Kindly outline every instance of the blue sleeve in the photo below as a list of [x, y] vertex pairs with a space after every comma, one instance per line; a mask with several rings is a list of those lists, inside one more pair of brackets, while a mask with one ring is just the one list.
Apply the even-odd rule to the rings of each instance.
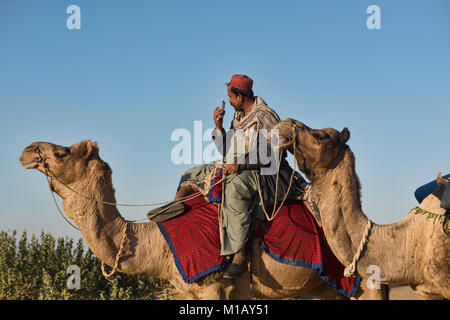
[[[435, 178], [434, 180], [416, 189], [416, 192], [415, 190], [414, 195], [417, 201], [420, 203], [429, 195], [436, 189], [438, 188], [437, 182]], [[446, 179], [450, 177], [450, 174], [448, 174], [442, 177], [445, 179]]]

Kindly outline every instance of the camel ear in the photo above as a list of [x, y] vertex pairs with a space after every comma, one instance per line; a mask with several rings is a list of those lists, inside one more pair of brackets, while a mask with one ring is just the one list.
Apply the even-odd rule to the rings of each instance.
[[88, 159], [92, 153], [93, 150], [96, 145], [96, 143], [92, 143], [90, 139], [88, 139], [72, 146], [71, 149], [71, 153], [75, 153], [79, 155], [82, 159]]
[[92, 147], [93, 151], [91, 153], [96, 155], [97, 156], [99, 155], [99, 151], [98, 144], [95, 140], [95, 142], [92, 142]]
[[92, 153], [94, 146], [93, 148], [93, 144], [90, 139], [88, 139], [82, 142], [83, 147], [82, 148], [82, 158], [84, 159], [88, 159]]
[[342, 144], [343, 142], [343, 144], [347, 142], [348, 141], [350, 137], [350, 133], [347, 127], [346, 127], [341, 131], [341, 135], [340, 140]]

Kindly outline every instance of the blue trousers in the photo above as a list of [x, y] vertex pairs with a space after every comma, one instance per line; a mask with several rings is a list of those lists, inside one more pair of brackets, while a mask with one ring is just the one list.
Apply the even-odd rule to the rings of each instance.
[[[415, 190], [414, 195], [418, 202], [420, 203], [429, 195], [436, 189], [438, 188], [438, 186], [435, 178], [434, 180], [416, 189], [416, 192]], [[447, 180], [450, 176], [450, 174], [448, 174], [442, 177]]]

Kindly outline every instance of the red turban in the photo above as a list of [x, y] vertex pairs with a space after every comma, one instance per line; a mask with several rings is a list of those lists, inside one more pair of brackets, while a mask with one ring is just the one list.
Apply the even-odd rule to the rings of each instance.
[[230, 86], [231, 86], [239, 90], [249, 91], [252, 90], [253, 80], [249, 77], [245, 75], [235, 74], [237, 75], [233, 75], [230, 82]]

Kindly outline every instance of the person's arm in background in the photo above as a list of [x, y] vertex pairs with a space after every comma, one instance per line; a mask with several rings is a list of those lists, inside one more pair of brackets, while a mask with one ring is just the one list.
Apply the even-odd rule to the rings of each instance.
[[[419, 204], [420, 203], [429, 195], [436, 189], [439, 187], [435, 178], [434, 180], [416, 189], [417, 190], [413, 193], [415, 197]], [[448, 174], [442, 177], [445, 179], [449, 179], [450, 178], [450, 174]]]

